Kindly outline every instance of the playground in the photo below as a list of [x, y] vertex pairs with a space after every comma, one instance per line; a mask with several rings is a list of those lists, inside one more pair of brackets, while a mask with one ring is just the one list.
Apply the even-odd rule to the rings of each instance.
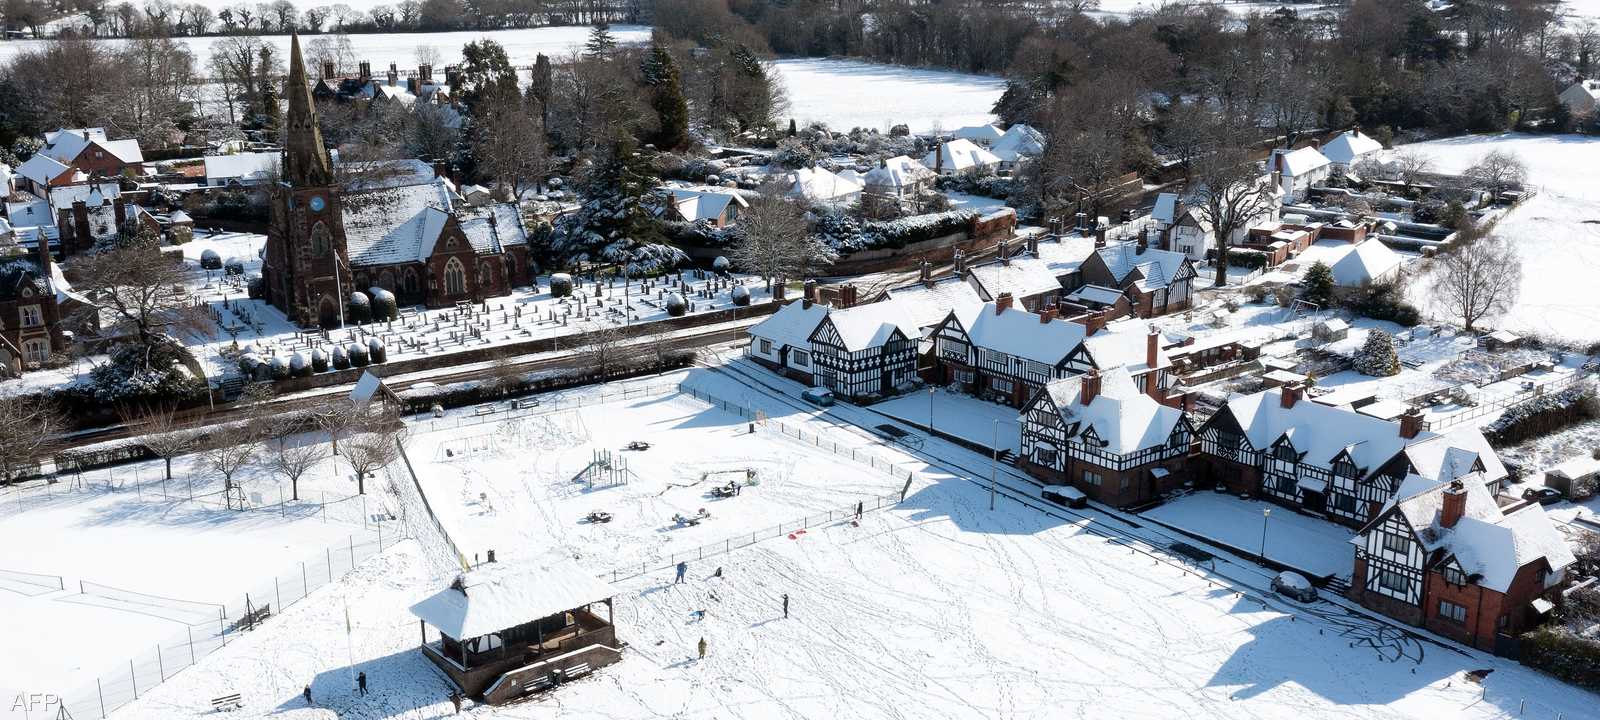
[[405, 447], [431, 505], [465, 557], [484, 556], [492, 549], [500, 558], [560, 546], [598, 573], [666, 561], [675, 553], [771, 530], [778, 525], [899, 492], [905, 481], [783, 435], [777, 431], [676, 393], [529, 413], [496, 422], [434, 432], [413, 432]]

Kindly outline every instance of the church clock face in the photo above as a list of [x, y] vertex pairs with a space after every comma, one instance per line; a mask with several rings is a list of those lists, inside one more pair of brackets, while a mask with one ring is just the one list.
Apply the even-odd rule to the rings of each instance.
[[322, 196], [318, 195], [319, 196], [313, 196], [309, 201], [309, 207], [314, 212], [321, 212], [325, 209], [326, 203]]

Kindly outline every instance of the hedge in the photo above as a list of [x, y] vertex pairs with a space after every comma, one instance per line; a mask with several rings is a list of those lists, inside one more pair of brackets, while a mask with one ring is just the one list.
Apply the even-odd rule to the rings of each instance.
[[1269, 257], [1265, 254], [1259, 251], [1244, 249], [1233, 249], [1228, 252], [1228, 261], [1230, 266], [1251, 269], [1265, 268]]
[[1600, 643], [1570, 634], [1557, 627], [1545, 626], [1520, 637], [1520, 659], [1523, 664], [1533, 667], [1564, 681], [1594, 691], [1600, 691]]

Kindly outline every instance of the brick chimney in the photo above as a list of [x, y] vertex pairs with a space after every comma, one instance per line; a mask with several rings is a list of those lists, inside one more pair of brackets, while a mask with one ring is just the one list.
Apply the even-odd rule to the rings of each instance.
[[857, 288], [852, 284], [846, 284], [840, 288], [841, 304], [843, 308], [849, 308], [854, 307], [857, 303]]
[[127, 220], [127, 210], [125, 201], [120, 196], [113, 200], [113, 209], [115, 221], [119, 230]]
[[1010, 258], [1008, 244], [1004, 238], [998, 241], [996, 250], [997, 256], [1004, 265], [1009, 265]]
[[1136, 251], [1136, 255], [1143, 255], [1148, 249], [1148, 241], [1146, 233], [1139, 233], [1137, 238]]
[[372, 78], [370, 62], [366, 61], [359, 62], [359, 77], [364, 80]]
[[324, 60], [322, 64], [322, 75], [321, 79], [326, 80], [333, 80], [335, 73], [335, 66], [333, 61], [329, 60]]
[[1105, 327], [1106, 321], [1106, 312], [1101, 310], [1094, 310], [1088, 312], [1074, 320], [1084, 325], [1085, 329], [1084, 333], [1086, 337], [1091, 336]]
[[1413, 439], [1417, 437], [1422, 430], [1423, 422], [1423, 415], [1422, 411], [1416, 408], [1411, 408], [1404, 413], [1400, 418], [1400, 424], [1399, 433], [1401, 438], [1408, 439]]
[[1440, 524], [1446, 528], [1453, 528], [1464, 515], [1467, 493], [1464, 484], [1459, 480], [1455, 480], [1443, 491], [1443, 501], [1441, 511]]
[[1056, 317], [1057, 309], [1055, 306], [1041, 307], [1037, 312], [1041, 324], [1048, 324]]
[[1080, 384], [1080, 403], [1084, 405], [1089, 405], [1095, 397], [1099, 396], [1101, 389], [1101, 376], [1097, 369], [1091, 369], [1081, 377]]
[[994, 300], [995, 312], [996, 315], [1000, 315], [1012, 307], [1013, 297], [1009, 291], [1001, 294]]
[[432, 66], [429, 64], [420, 64], [417, 71], [418, 82], [422, 85], [432, 84]]
[[931, 263], [926, 260], [922, 260], [919, 264], [919, 277], [920, 281], [926, 284], [931, 284], [932, 280], [931, 275]]
[[448, 166], [446, 162], [442, 160], [435, 160], [432, 164], [432, 168], [435, 178], [448, 178]]
[[1039, 253], [1039, 240], [1038, 233], [1034, 233], [1027, 236], [1026, 241], [1026, 248], [1028, 252], [1037, 257]]
[[1160, 347], [1161, 335], [1155, 326], [1151, 325], [1147, 336], [1146, 357], [1146, 365], [1153, 370], [1157, 367]]
[[817, 300], [817, 286], [815, 280], [808, 280], [804, 281], [803, 290], [803, 300], [807, 303], [805, 307], [808, 307]]
[[[35, 262], [39, 267], [42, 275], [49, 281], [51, 274], [50, 270], [53, 260], [48, 240], [43, 233], [39, 233], [37, 237], [37, 243], [35, 247]], [[64, 245], [65, 238], [60, 238]]]
[[934, 148], [935, 164], [934, 170], [936, 174], [942, 175], [943, 165], [942, 151], [943, 145], [943, 141], [936, 141]]
[[1280, 389], [1280, 403], [1281, 407], [1286, 409], [1293, 408], [1300, 399], [1302, 395], [1304, 387], [1301, 382], [1295, 381], [1283, 385]]
[[1106, 240], [1107, 228], [1096, 228], [1094, 246], [1097, 249], [1106, 247]]
[[390, 63], [387, 75], [388, 84], [390, 87], [397, 85], [399, 75], [398, 74], [397, 65], [394, 63]]
[[772, 292], [773, 292], [773, 299], [777, 301], [781, 301], [785, 299], [785, 283], [779, 282], [774, 284]]

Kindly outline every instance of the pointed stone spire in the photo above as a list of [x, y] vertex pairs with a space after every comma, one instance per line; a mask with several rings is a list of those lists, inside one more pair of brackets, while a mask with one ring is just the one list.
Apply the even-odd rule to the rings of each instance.
[[285, 94], [288, 100], [288, 112], [284, 124], [284, 180], [296, 187], [318, 187], [332, 184], [331, 159], [322, 141], [297, 33], [291, 37], [291, 50], [289, 70]]

